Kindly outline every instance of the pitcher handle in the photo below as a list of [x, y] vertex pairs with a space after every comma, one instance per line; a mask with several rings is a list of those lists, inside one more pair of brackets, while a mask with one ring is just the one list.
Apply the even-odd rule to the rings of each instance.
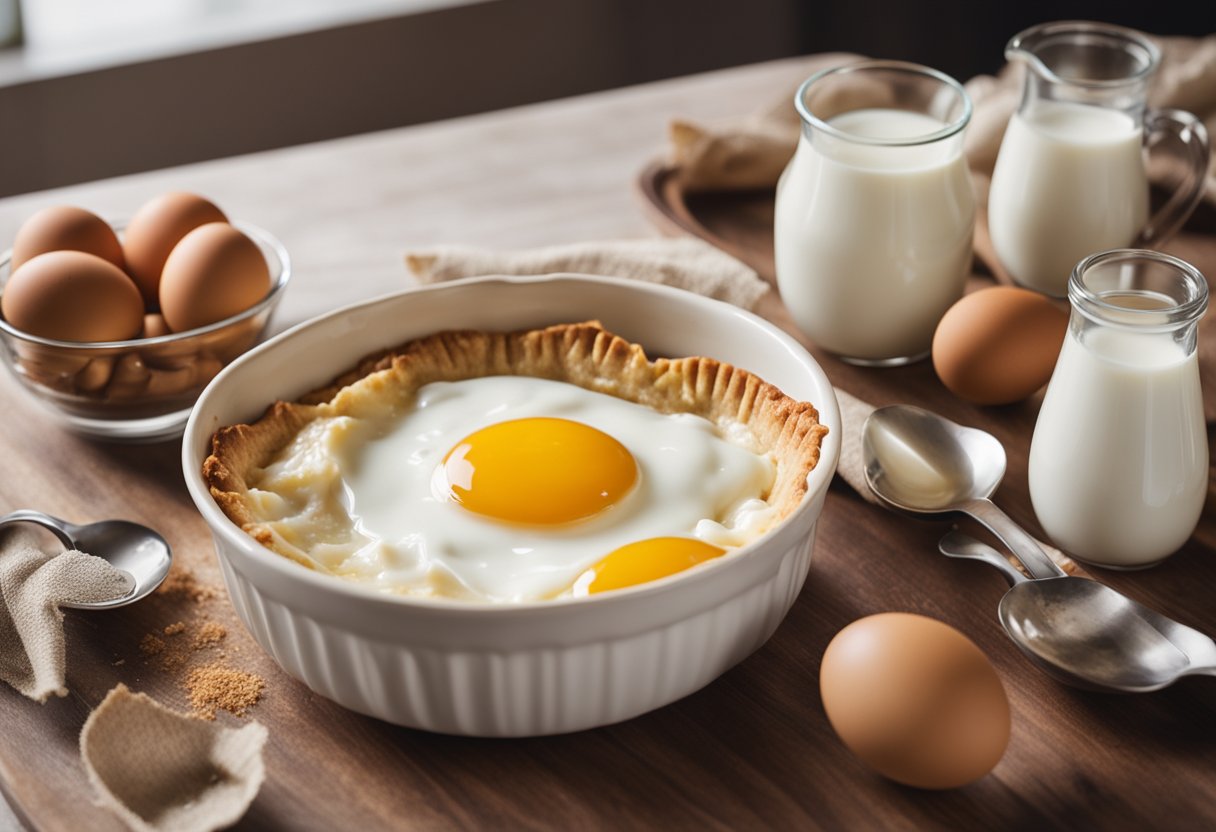
[[1142, 248], [1156, 248], [1173, 236], [1188, 219], [1202, 198], [1209, 166], [1210, 148], [1207, 132], [1203, 122], [1189, 112], [1174, 109], [1164, 110], [1150, 110], [1146, 112], [1144, 124], [1145, 147], [1150, 150], [1165, 138], [1176, 137], [1184, 147], [1189, 169], [1171, 196], [1149, 221], [1133, 245]]

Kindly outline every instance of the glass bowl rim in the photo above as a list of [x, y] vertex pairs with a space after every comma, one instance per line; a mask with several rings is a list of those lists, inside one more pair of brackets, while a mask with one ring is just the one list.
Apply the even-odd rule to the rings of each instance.
[[[148, 338], [140, 338], [117, 341], [87, 342], [65, 341], [37, 336], [15, 328], [0, 315], [0, 330], [7, 335], [25, 342], [49, 347], [79, 351], [94, 351], [144, 348], [185, 341], [196, 336], [219, 331], [231, 325], [256, 316], [277, 302], [291, 278], [291, 261], [287, 250], [277, 238], [261, 227], [242, 221], [231, 221], [231, 225], [249, 236], [258, 244], [260, 249], [269, 249], [278, 260], [280, 268], [278, 276], [267, 295], [252, 306], [232, 316], [205, 326], [179, 332]], [[0, 254], [0, 268], [11, 265], [11, 248]], [[126, 225], [126, 221], [109, 223], [116, 232], [122, 231]]]

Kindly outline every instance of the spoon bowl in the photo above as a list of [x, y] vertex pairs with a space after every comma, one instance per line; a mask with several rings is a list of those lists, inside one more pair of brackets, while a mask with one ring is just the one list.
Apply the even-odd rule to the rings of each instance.
[[973, 498], [989, 498], [1002, 481], [1006, 468], [1006, 454], [1000, 442], [984, 431], [963, 426], [917, 407], [897, 405], [875, 410], [865, 423], [862, 439], [866, 478], [877, 495], [896, 508], [910, 513], [939, 514], [957, 510], [958, 505]]
[[1071, 576], [1029, 581], [992, 547], [959, 532], [950, 532], [938, 544], [942, 553], [951, 557], [983, 561], [1001, 570], [1012, 586], [1000, 601], [998, 617], [1010, 638], [1026, 656], [1057, 680], [1081, 689], [1124, 693], [1147, 692], [1164, 688], [1185, 675], [1200, 674], [1216, 675], [1216, 642], [1200, 632], [1161, 615], [1109, 587], [1092, 580]]
[[1014, 553], [1033, 578], [1061, 578], [1064, 574], [1031, 536], [1009, 518], [989, 499], [1005, 474], [1006, 456], [1000, 441], [984, 431], [963, 426], [921, 408], [905, 405], [894, 405], [874, 410], [862, 428], [862, 448], [865, 478], [874, 495], [893, 508], [910, 513], [935, 515], [957, 511], [971, 516], [997, 535]]
[[1216, 674], [1216, 642], [1194, 630], [1157, 613], [1109, 587], [1092, 580], [1072, 576], [1019, 583], [1009, 590], [999, 604], [999, 618], [1014, 642], [1028, 656], [1056, 678], [1071, 685], [1095, 690], [1117, 692], [1147, 692], [1164, 688], [1186, 674]]
[[67, 548], [77, 549], [105, 560], [122, 572], [128, 580], [129, 591], [119, 598], [100, 602], [65, 603], [60, 606], [88, 610], [111, 609], [133, 603], [145, 597], [159, 586], [168, 573], [172, 560], [171, 550], [162, 536], [150, 528], [128, 521], [110, 520], [84, 525], [73, 524], [40, 512], [29, 510], [19, 510], [0, 517], [0, 528], [18, 522], [30, 522], [47, 529]]

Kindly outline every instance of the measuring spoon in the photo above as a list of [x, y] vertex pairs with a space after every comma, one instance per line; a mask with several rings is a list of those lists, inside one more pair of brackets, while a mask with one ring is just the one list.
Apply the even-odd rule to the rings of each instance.
[[127, 605], [141, 599], [157, 588], [168, 573], [172, 559], [170, 548], [162, 536], [150, 528], [129, 521], [108, 520], [85, 525], [73, 524], [41, 512], [30, 510], [18, 510], [0, 517], [0, 528], [19, 522], [34, 523], [50, 531], [66, 548], [79, 550], [107, 561], [122, 572], [129, 581], [129, 591], [119, 598], [101, 602], [64, 603], [60, 606], [87, 610], [110, 609]]

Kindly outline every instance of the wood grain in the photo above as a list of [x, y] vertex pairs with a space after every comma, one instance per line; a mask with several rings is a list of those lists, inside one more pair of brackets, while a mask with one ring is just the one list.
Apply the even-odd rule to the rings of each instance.
[[[267, 678], [266, 698], [250, 714], [270, 728], [266, 783], [240, 829], [548, 829], [695, 828], [699, 829], [1210, 828], [1216, 823], [1216, 683], [1190, 678], [1161, 693], [1138, 697], [1094, 696], [1059, 686], [1031, 667], [1004, 637], [994, 615], [1004, 584], [992, 570], [936, 556], [935, 543], [947, 526], [887, 514], [836, 484], [828, 496], [807, 586], [769, 644], [710, 686], [672, 706], [620, 725], [561, 737], [506, 741], [453, 738], [402, 729], [346, 712], [283, 675], [237, 624], [225, 595], [199, 604], [164, 594], [118, 612], [67, 614], [70, 697], [39, 705], [0, 689], [0, 783], [19, 813], [37, 828], [108, 830], [120, 825], [92, 808], [76, 745], [86, 713], [120, 680], [177, 708], [187, 704], [179, 675], [140, 655], [139, 639], [176, 621], [216, 620], [230, 628], [223, 661]], [[512, 247], [650, 234], [628, 185], [660, 143], [666, 119], [675, 113], [708, 120], [750, 110], [757, 99], [786, 90], [801, 70], [785, 61], [467, 119], [189, 167], [0, 201], [0, 239], [9, 239], [23, 218], [45, 204], [73, 202], [110, 216], [129, 215], [144, 199], [171, 187], [205, 192], [231, 214], [273, 230], [292, 253], [297, 271], [275, 327], [406, 284], [400, 256], [408, 247], [450, 242]], [[818, 695], [818, 662], [831, 635], [860, 615], [904, 609], [935, 616], [964, 630], [991, 656], [1011, 696], [1015, 728], [1008, 753], [992, 775], [964, 789], [937, 794], [901, 787], [873, 775], [843, 749], [825, 720]], [[120, 516], [153, 525], [166, 534], [181, 567], [211, 585], [219, 580], [209, 537], [182, 484], [177, 443], [143, 447], [90, 442], [55, 429], [5, 374], [0, 510], [30, 505], [78, 521]], [[878, 404], [911, 401], [994, 431], [1010, 450], [1010, 470], [997, 498], [1020, 521], [1037, 530], [1026, 494], [1025, 449], [1038, 403], [995, 409], [972, 408], [946, 395], [926, 363], [899, 370], [858, 370], [819, 356], [839, 385]], [[1167, 564], [1145, 573], [1101, 575], [1119, 588], [1197, 627], [1214, 630], [1216, 520], [1208, 514], [1194, 540]], [[788, 317], [775, 298], [766, 312], [789, 329]], [[201, 651], [191, 661], [218, 660], [218, 653]]]

